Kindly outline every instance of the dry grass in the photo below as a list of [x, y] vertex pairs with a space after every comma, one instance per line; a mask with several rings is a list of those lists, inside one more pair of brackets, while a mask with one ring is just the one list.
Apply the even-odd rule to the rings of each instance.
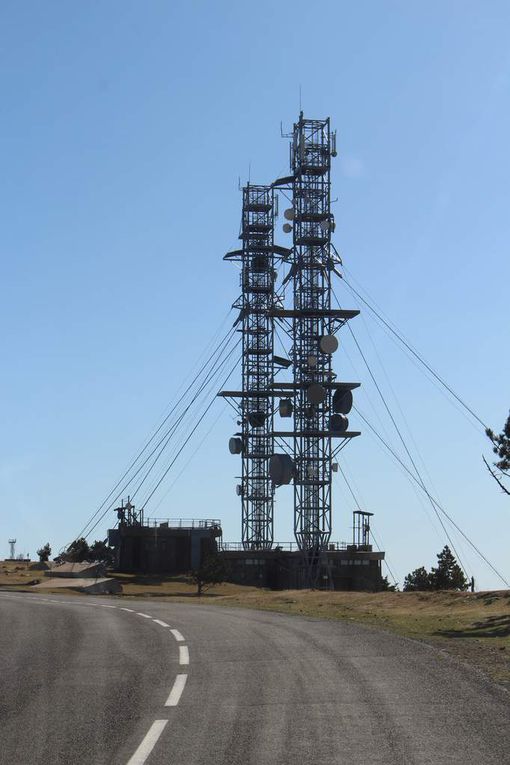
[[0, 587], [28, 587], [36, 583], [36, 580], [42, 581], [44, 577], [44, 571], [35, 569], [34, 566], [39, 564], [29, 563], [22, 561], [7, 561], [0, 561]]
[[[424, 593], [373, 593], [301, 591], [272, 591], [226, 583], [207, 590], [199, 600], [196, 596], [196, 587], [185, 577], [158, 577], [118, 574], [114, 576], [123, 586], [123, 597], [156, 598], [176, 602], [201, 603], [266, 610], [316, 618], [349, 620], [395, 632], [404, 636], [426, 641], [477, 667], [494, 679], [510, 688], [510, 591], [498, 591], [472, 594], [452, 592]], [[0, 563], [0, 586], [24, 590], [29, 589], [29, 583], [35, 579], [44, 580], [43, 572], [31, 569], [19, 562]], [[64, 592], [84, 597], [70, 590]]]

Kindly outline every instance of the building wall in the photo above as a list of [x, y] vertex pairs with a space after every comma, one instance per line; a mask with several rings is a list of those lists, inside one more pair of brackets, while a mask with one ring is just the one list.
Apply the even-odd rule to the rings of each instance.
[[117, 550], [117, 570], [124, 572], [180, 574], [188, 573], [191, 569], [198, 568], [206, 556], [217, 552], [216, 533], [209, 529], [194, 528], [189, 529], [165, 527], [127, 526], [120, 526], [116, 533], [110, 535], [110, 540]]
[[[258, 551], [222, 552], [228, 571], [229, 581], [243, 585], [266, 587], [272, 589], [301, 589], [307, 586], [302, 556], [300, 552], [266, 551]], [[326, 589], [368, 591], [378, 591], [381, 587], [381, 563], [384, 558], [384, 553], [365, 552], [356, 552], [352, 551], [330, 551], [325, 553], [319, 576], [318, 587]]]

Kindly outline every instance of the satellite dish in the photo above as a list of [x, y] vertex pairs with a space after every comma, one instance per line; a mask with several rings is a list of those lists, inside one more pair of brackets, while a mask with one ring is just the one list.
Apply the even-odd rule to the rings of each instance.
[[330, 430], [335, 433], [341, 433], [345, 432], [348, 428], [349, 424], [348, 418], [343, 414], [333, 414], [330, 418], [329, 422]]
[[293, 208], [289, 208], [284, 211], [284, 216], [286, 220], [288, 220], [292, 221], [294, 218], [294, 210]]
[[323, 353], [330, 354], [334, 353], [338, 347], [338, 340], [335, 335], [324, 335], [320, 337], [319, 344], [320, 349]]
[[309, 401], [313, 404], [320, 404], [324, 402], [327, 393], [324, 387], [318, 383], [313, 383], [308, 387], [307, 392], [307, 396]]
[[248, 420], [250, 425], [254, 428], [258, 428], [263, 427], [265, 423], [266, 417], [265, 413], [262, 411], [256, 411], [248, 413]]
[[280, 416], [284, 418], [291, 417], [293, 412], [293, 404], [291, 399], [280, 399], [279, 404], [279, 412]]
[[327, 232], [329, 230], [330, 226], [330, 222], [328, 220], [324, 220], [320, 222], [320, 228], [321, 228], [323, 232]]
[[348, 390], [339, 390], [341, 389], [335, 391], [332, 403], [334, 412], [346, 415], [351, 411], [353, 404], [353, 396], [352, 391]]
[[310, 368], [314, 368], [317, 366], [318, 360], [316, 356], [314, 355], [309, 355], [307, 358], [307, 366]]
[[294, 474], [294, 463], [291, 457], [286, 454], [275, 454], [270, 457], [269, 464], [269, 474], [273, 483], [277, 485], [285, 485], [290, 483]]
[[235, 437], [229, 438], [229, 450], [231, 454], [240, 454], [242, 451], [242, 439]]
[[282, 228], [285, 233], [289, 233], [292, 231], [292, 227], [289, 223], [285, 223]]

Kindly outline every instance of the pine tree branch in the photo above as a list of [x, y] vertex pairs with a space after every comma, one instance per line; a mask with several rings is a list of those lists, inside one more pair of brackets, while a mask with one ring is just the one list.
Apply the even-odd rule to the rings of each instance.
[[482, 456], [483, 460], [489, 472], [500, 487], [504, 493], [510, 496], [510, 490], [507, 489], [490, 466], [483, 455]]

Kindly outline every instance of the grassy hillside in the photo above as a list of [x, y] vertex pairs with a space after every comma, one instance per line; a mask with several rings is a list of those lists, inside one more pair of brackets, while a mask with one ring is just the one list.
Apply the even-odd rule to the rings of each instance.
[[29, 586], [37, 580], [42, 580], [44, 576], [44, 571], [34, 568], [40, 564], [28, 563], [21, 561], [0, 561], [0, 588], [8, 586]]

